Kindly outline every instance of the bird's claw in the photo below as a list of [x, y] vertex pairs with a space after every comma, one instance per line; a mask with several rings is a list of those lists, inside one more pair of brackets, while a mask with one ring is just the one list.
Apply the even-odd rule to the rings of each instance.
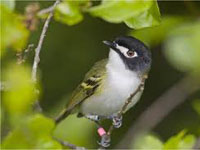
[[116, 128], [120, 128], [122, 125], [122, 115], [118, 116], [114, 116], [112, 120], [113, 120], [113, 126]]
[[110, 144], [111, 140], [109, 135], [107, 134], [103, 134], [105, 135], [101, 136], [101, 141], [97, 143], [99, 144], [99, 145], [105, 148], [110, 146]]

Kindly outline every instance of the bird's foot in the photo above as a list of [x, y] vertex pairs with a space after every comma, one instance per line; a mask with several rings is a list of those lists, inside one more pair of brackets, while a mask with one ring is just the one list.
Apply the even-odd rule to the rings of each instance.
[[101, 136], [101, 141], [97, 143], [99, 144], [99, 145], [105, 148], [109, 147], [110, 146], [111, 138], [110, 140], [110, 135], [106, 134], [105, 134]]
[[117, 114], [117, 116], [113, 116], [112, 120], [113, 122], [113, 126], [116, 128], [120, 128], [122, 125], [122, 115], [118, 116]]
[[101, 118], [97, 115], [85, 115], [86, 118], [93, 121], [99, 121], [100, 119]]
[[101, 138], [101, 141], [97, 143], [99, 144], [99, 145], [105, 148], [110, 146], [111, 138], [110, 140], [110, 135], [108, 135], [104, 129], [105, 128], [100, 127], [99, 129], [98, 127], [98, 133]]

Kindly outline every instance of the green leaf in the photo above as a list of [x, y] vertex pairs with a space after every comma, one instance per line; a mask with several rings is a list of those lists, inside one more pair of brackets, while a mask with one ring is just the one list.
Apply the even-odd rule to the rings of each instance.
[[175, 28], [169, 32], [167, 39], [164, 44], [165, 54], [166, 57], [171, 64], [176, 68], [181, 71], [186, 72], [191, 72], [200, 73], [200, 41], [199, 43], [200, 35], [200, 21], [192, 22], [187, 22], [176, 28]]
[[1, 5], [4, 5], [11, 10], [14, 10], [15, 6], [15, 0], [2, 0], [0, 1]]
[[69, 25], [74, 25], [82, 21], [83, 19], [83, 15], [82, 15], [78, 4], [73, 2], [74, 1], [63, 1], [62, 3], [58, 4], [58, 6], [56, 8], [54, 16], [55, 20], [56, 20], [62, 23]]
[[125, 22], [130, 28], [139, 29], [147, 27], [151, 27], [156, 26], [160, 24], [160, 14], [158, 6], [156, 1], [153, 1], [153, 2], [149, 9], [148, 9], [142, 13], [137, 16], [129, 18], [130, 19], [125, 20]]
[[178, 134], [174, 136], [173, 136], [169, 139], [167, 141], [164, 145], [164, 149], [167, 149], [165, 150], [170, 149], [178, 149], [179, 148], [179, 144], [183, 137], [186, 133], [186, 131], [184, 130], [182, 131]]
[[[77, 118], [77, 116], [75, 115], [71, 115], [69, 116], [57, 126], [54, 132], [54, 136], [65, 141], [69, 141], [69, 142], [79, 146], [82, 146], [92, 148], [95, 146], [96, 141], [93, 134], [95, 130], [95, 124], [89, 120], [85, 118]], [[93, 143], [95, 144], [92, 144]]]
[[194, 135], [187, 135], [180, 141], [179, 145], [179, 149], [181, 150], [182, 149], [190, 149], [194, 146], [196, 139]]
[[30, 116], [30, 117], [25, 119], [24, 122], [13, 131], [4, 139], [2, 144], [2, 148], [9, 149], [13, 149], [11, 148], [18, 149], [61, 149], [62, 147], [58, 142], [53, 139], [52, 140], [52, 135], [51, 133], [55, 126], [54, 121], [39, 114], [35, 114], [37, 115]]
[[189, 149], [193, 147], [196, 139], [193, 135], [186, 135], [185, 137], [186, 131], [184, 130], [182, 131], [178, 134], [174, 136], [169, 139], [168, 140], [164, 145], [164, 150], [173, 149], [181, 150], [184, 149]]
[[137, 138], [135, 143], [133, 145], [133, 149], [146, 149], [144, 150], [148, 149], [151, 149], [162, 150], [163, 146], [163, 142], [157, 137], [153, 135], [145, 135]]
[[166, 16], [162, 18], [161, 23], [159, 26], [154, 27], [150, 28], [146, 28], [138, 30], [133, 30], [130, 34], [135, 37], [139, 39], [145, 43], [146, 44], [152, 47], [157, 45], [161, 43], [167, 36], [169, 32], [170, 31], [178, 26], [185, 21], [184, 18], [177, 16]]
[[98, 17], [100, 17], [105, 20], [112, 23], [120, 23], [125, 21], [125, 22], [129, 27], [134, 28], [139, 28], [148, 27], [153, 25], [157, 25], [159, 21], [159, 16], [160, 16], [156, 1], [147, 1], [143, 0], [139, 1], [136, 0], [132, 1], [125, 0], [117, 1], [119, 0], [115, 0], [111, 1], [108, 1], [110, 2], [104, 1], [100, 5], [89, 8], [88, 11], [91, 15]]
[[193, 101], [192, 104], [193, 107], [196, 112], [200, 115], [200, 99], [197, 99]]
[[8, 90], [3, 93], [3, 108], [4, 106], [6, 112], [9, 114], [9, 118], [12, 124], [14, 125], [18, 124], [23, 119], [22, 115], [23, 116], [29, 113], [32, 109], [32, 105], [35, 101], [36, 100], [38, 95], [36, 94], [35, 89], [36, 85], [31, 80], [31, 69], [27, 67], [20, 65], [13, 64], [9, 66], [8, 66], [6, 70], [4, 70], [3, 75], [3, 79], [7, 86], [8, 86]]
[[114, 1], [106, 2], [105, 2], [98, 6], [95, 6], [89, 9], [88, 12], [89, 12], [94, 16], [100, 17], [109, 22], [115, 23], [119, 23], [135, 15], [137, 15], [144, 11], [145, 10], [147, 10], [148, 6], [150, 3], [148, 0], [147, 3], [143, 1], [129, 1], [121, 0], [123, 1], [112, 0]]
[[11, 10], [3, 5], [0, 5], [1, 14], [0, 21], [2, 36], [4, 38], [1, 38], [1, 47], [0, 52], [1, 50], [1, 55], [4, 53], [5, 49], [10, 48], [12, 48], [18, 51], [22, 51], [26, 45], [29, 36], [29, 32], [26, 28], [24, 24], [21, 16], [12, 12]]

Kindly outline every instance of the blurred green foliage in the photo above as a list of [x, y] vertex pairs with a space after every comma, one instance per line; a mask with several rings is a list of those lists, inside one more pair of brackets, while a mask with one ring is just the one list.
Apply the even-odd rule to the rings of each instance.
[[11, 0], [7, 1], [1, 1], [2, 4], [7, 6], [10, 10], [14, 10], [15, 6], [15, 0]]
[[191, 22], [186, 22], [178, 27], [173, 29], [168, 33], [168, 37], [165, 43], [164, 47], [166, 56], [169, 61], [173, 66], [182, 71], [193, 71], [196, 73], [200, 73], [200, 41], [199, 43], [200, 35], [200, 21], [189, 21]]
[[196, 138], [195, 139], [194, 135], [185, 135], [186, 133], [186, 131], [182, 131], [176, 135], [171, 137], [164, 145], [164, 150], [171, 149], [190, 149], [194, 146]]
[[164, 41], [167, 36], [168, 32], [175, 28], [182, 23], [185, 22], [185, 18], [184, 18], [180, 16], [164, 16], [161, 21], [161, 24], [159, 26], [150, 28], [147, 28], [139, 30], [135, 30], [130, 33], [132, 35], [137, 38], [141, 40], [146, 44], [152, 47], [154, 47], [159, 44], [163, 41]]
[[75, 144], [79, 146], [83, 146], [89, 148], [93, 148], [96, 144], [96, 140], [93, 138], [95, 129], [95, 124], [89, 120], [85, 118], [77, 118], [77, 116], [75, 115], [70, 115], [69, 117], [59, 124], [56, 128], [54, 132], [54, 136], [65, 141], [69, 141], [71, 143]]
[[79, 6], [79, 4], [75, 3], [72, 1], [65, 1], [61, 3], [56, 7], [54, 18], [55, 16], [55, 20], [59, 21], [68, 25], [74, 25], [78, 23], [83, 20], [83, 16], [80, 11]]
[[159, 138], [154, 135], [148, 134], [150, 135], [144, 135], [137, 138], [132, 147], [134, 148], [132, 149], [154, 149], [161, 150], [163, 147], [163, 143]]
[[197, 99], [193, 101], [192, 105], [196, 112], [200, 115], [200, 99]]
[[[57, 126], [55, 126], [54, 121], [46, 116], [55, 116], [55, 112], [60, 112], [60, 106], [64, 106], [67, 102], [66, 94], [70, 96], [72, 89], [76, 86], [93, 63], [99, 59], [107, 57], [106, 52], [102, 51], [104, 47], [100, 45], [100, 41], [129, 33], [134, 36], [140, 39], [154, 49], [153, 54], [153, 64], [151, 73], [145, 89], [145, 92], [140, 103], [125, 115], [122, 129], [116, 130], [112, 138], [113, 147], [118, 143], [139, 113], [145, 109], [153, 100], [163, 92], [184, 74], [179, 72], [199, 74], [200, 56], [199, 42], [200, 36], [200, 24], [195, 15], [189, 17], [182, 14], [187, 14], [183, 3], [159, 2], [158, 4], [155, 0], [149, 1], [143, 1], [111, 0], [113, 1], [104, 0], [96, 2], [87, 0], [73, 1], [64, 0], [55, 8], [54, 18], [48, 31], [41, 53], [41, 72], [40, 76], [41, 80], [34, 84], [31, 80], [31, 66], [34, 53], [31, 51], [27, 62], [20, 65], [16, 64], [16, 58], [15, 53], [19, 51], [23, 53], [27, 43], [37, 43], [41, 32], [42, 22], [38, 27], [37, 31], [31, 32], [26, 28], [24, 11], [27, 5], [31, 5], [31, 2], [11, 1], [1, 1], [0, 7], [1, 15], [0, 21], [1, 25], [1, 49], [2, 71], [1, 85], [5, 82], [6, 89], [1, 89], [2, 97], [1, 117], [2, 135], [2, 148], [7, 149], [15, 148], [22, 149], [61, 149], [63, 148], [52, 136], [68, 141], [79, 146], [84, 146], [88, 148], [92, 148], [97, 147], [97, 136], [94, 123], [84, 118], [78, 118], [74, 115], [70, 116]], [[199, 135], [199, 128], [200, 118], [196, 115], [199, 111], [199, 92], [191, 98], [198, 100], [193, 101], [192, 106], [195, 111], [186, 104], [173, 114], [174, 119], [166, 117], [163, 124], [162, 123], [153, 131], [159, 134], [159, 138], [153, 135], [149, 135], [142, 137], [138, 137], [137, 142], [133, 144], [133, 148], [138, 148], [147, 149], [190, 148], [194, 145], [195, 139], [195, 135]], [[42, 105], [44, 109], [44, 114], [33, 111], [33, 105], [38, 98], [42, 101]], [[41, 9], [52, 6], [53, 2], [39, 2]], [[174, 135], [185, 128], [194, 134], [187, 134], [183, 131], [176, 135]], [[160, 26], [160, 17], [159, 6], [163, 15]], [[166, 58], [175, 69], [171, 68], [165, 60]], [[100, 18], [110, 23], [103, 22], [97, 18]], [[170, 10], [178, 5], [177, 10]], [[168, 139], [164, 143], [162, 139]], [[177, 16], [176, 11], [181, 13]], [[59, 25], [56, 21], [63, 23]], [[135, 29], [130, 32], [130, 28]], [[160, 51], [164, 51], [163, 56]], [[162, 48], [158, 47], [162, 44]], [[120, 23], [125, 23], [127, 26]], [[39, 90], [40, 94], [36, 91]]]
[[53, 130], [55, 126], [54, 121], [48, 118], [47, 118], [40, 114], [35, 114], [31, 116], [30, 116], [24, 120], [23, 121], [23, 122], [10, 133], [8, 135], [4, 140], [2, 146], [2, 148], [7, 149], [61, 149], [62, 147], [60, 144], [53, 139], [52, 138], [52, 130]]
[[159, 24], [160, 20], [160, 13], [157, 4], [157, 2], [153, 0], [154, 1], [120, 1], [116, 0], [110, 1], [104, 0], [101, 5], [93, 7], [88, 10], [92, 15], [103, 18], [105, 20], [112, 23], [119, 23], [124, 22], [131, 28], [138, 29], [146, 27], [151, 27]]
[[192, 149], [192, 148], [195, 143], [196, 139], [193, 134], [192, 136], [191, 134], [186, 135], [186, 131], [184, 130], [177, 134], [178, 135], [173, 136], [166, 141], [165, 143], [160, 140], [157, 136], [149, 134], [147, 135], [143, 135], [143, 136], [138, 138], [133, 145], [133, 148], [138, 149], [152, 149], [165, 150], [174, 149], [178, 150], [187, 149]]
[[[32, 105], [37, 99], [38, 95], [35, 90], [36, 85], [31, 80], [31, 71], [29, 67], [20, 65], [12, 64], [11, 65], [7, 67], [7, 69], [3, 71], [2, 77], [4, 81], [7, 85], [9, 89], [9, 90], [4, 92], [3, 95], [3, 105], [8, 113], [10, 117], [7, 119], [11, 119], [12, 124], [15, 125], [21, 121], [19, 120], [23, 120], [23, 116], [26, 115], [32, 111]], [[18, 122], [15, 121], [18, 120]]]
[[164, 53], [169, 62], [177, 69], [181, 71], [188, 72], [194, 72], [195, 74], [199, 74], [200, 72], [200, 45], [199, 41], [200, 37], [200, 22], [197, 20], [188, 19], [188, 18], [185, 19], [181, 17], [168, 16], [164, 18], [163, 19], [160, 26], [147, 29], [144, 29], [136, 31], [132, 31], [131, 34], [132, 35], [138, 38], [143, 41], [147, 44], [152, 47], [159, 44], [163, 42], [164, 49]]
[[25, 48], [29, 36], [29, 32], [25, 27], [24, 23], [23, 22], [23, 18], [22, 16], [18, 14], [13, 12], [14, 6], [15, 6], [14, 1], [8, 1], [10, 2], [5, 1], [7, 2], [1, 2], [0, 6], [1, 14], [0, 22], [1, 30], [1, 36], [4, 38], [1, 38], [1, 46], [0, 50], [2, 56], [6, 48], [13, 48], [14, 50], [21, 51]]
[[58, 5], [56, 9], [55, 16], [55, 20], [59, 21], [68, 25], [73, 25], [78, 23], [83, 20], [83, 12], [87, 12], [93, 16], [102, 18], [103, 19], [109, 22], [114, 23], [118, 23], [125, 22], [127, 26], [131, 28], [138, 29], [146, 27], [151, 27], [157, 25], [159, 25], [160, 21], [160, 14], [159, 9], [155, 0], [147, 1], [133, 1], [119, 0], [121, 1], [115, 0], [110, 1], [106, 0], [102, 0], [101, 4], [100, 5], [89, 7], [91, 6], [93, 1], [89, 2], [89, 0], [72, 2], [72, 1], [65, 0]]

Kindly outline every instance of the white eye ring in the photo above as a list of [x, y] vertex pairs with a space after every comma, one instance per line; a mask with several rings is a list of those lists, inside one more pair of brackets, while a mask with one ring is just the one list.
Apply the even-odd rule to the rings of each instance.
[[[129, 58], [133, 58], [138, 56], [137, 52], [129, 50], [128, 48], [121, 46], [120, 47], [117, 43], [116, 45], [117, 49], [121, 51], [120, 52], [126, 57]], [[132, 55], [128, 54], [130, 53], [134, 54]]]
[[129, 58], [133, 58], [138, 56], [136, 52], [134, 51], [129, 50], [129, 51], [126, 52], [125, 56]]

